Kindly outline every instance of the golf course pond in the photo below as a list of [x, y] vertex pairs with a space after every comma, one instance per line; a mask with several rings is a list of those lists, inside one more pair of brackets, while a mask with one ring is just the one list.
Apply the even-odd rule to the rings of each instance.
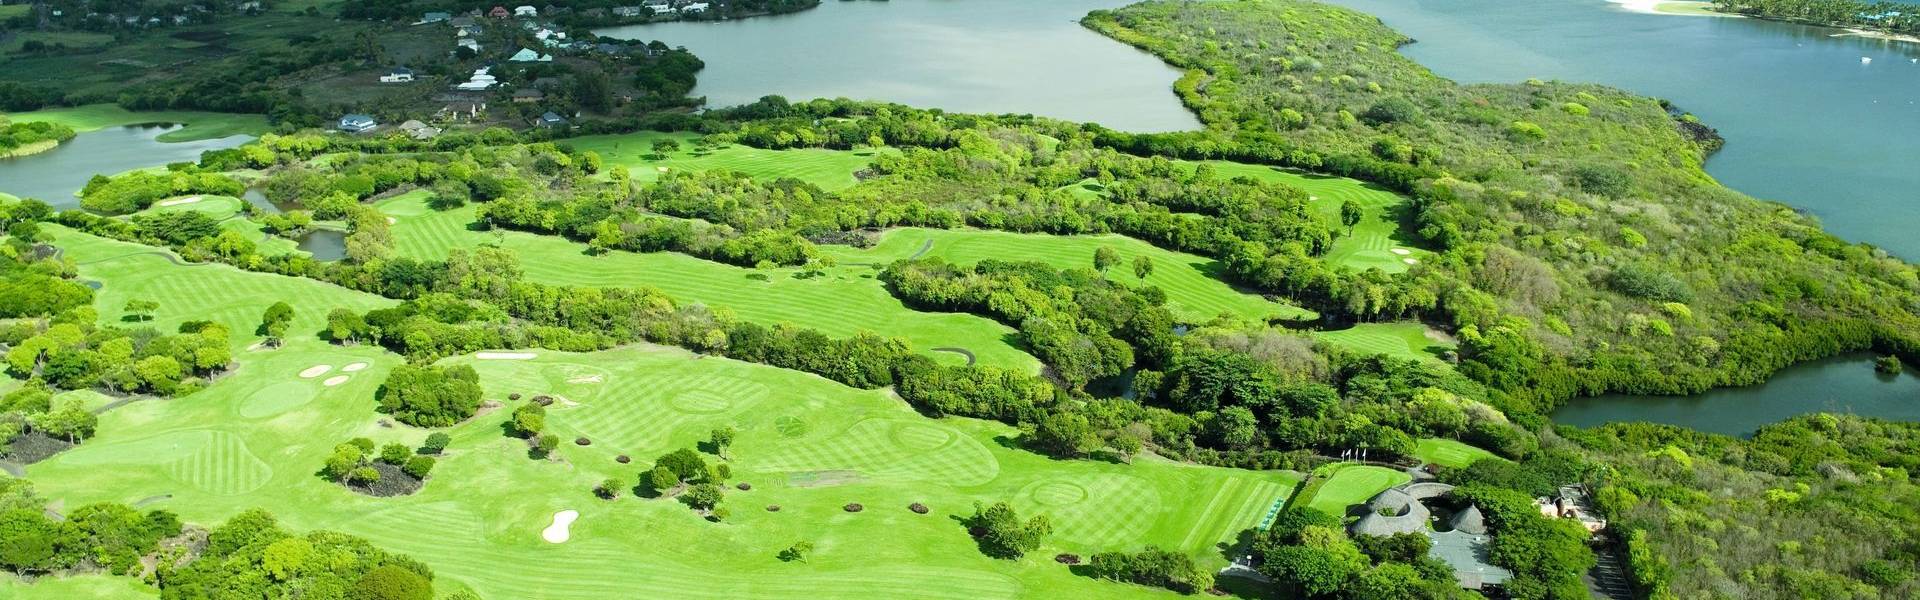
[[1718, 389], [1692, 396], [1642, 396], [1618, 394], [1575, 399], [1552, 413], [1555, 423], [1589, 427], [1615, 422], [1643, 421], [1676, 425], [1708, 432], [1739, 436], [1750, 435], [1761, 426], [1812, 412], [1848, 413], [1902, 421], [1920, 421], [1920, 378], [1909, 370], [1895, 376], [1876, 372], [1871, 353], [1854, 353], [1794, 366], [1779, 372], [1765, 382], [1751, 386]]
[[965, 112], [1023, 113], [1094, 123], [1128, 131], [1166, 131], [1200, 129], [1199, 121], [1181, 105], [1170, 88], [1181, 72], [1147, 54], [1083, 28], [1077, 21], [1091, 10], [1116, 8], [1131, 3], [1127, 0], [971, 0], [967, 2], [823, 2], [816, 8], [791, 14], [720, 22], [676, 22], [608, 28], [596, 34], [686, 47], [705, 62], [692, 95], [706, 97], [709, 106], [720, 107], [749, 103], [773, 93], [795, 100], [842, 97], [886, 101]]
[[154, 124], [105, 128], [83, 133], [51, 150], [21, 157], [0, 160], [0, 191], [24, 198], [36, 198], [47, 202], [57, 209], [78, 208], [77, 193], [95, 173], [110, 175], [136, 169], [161, 166], [172, 162], [195, 161], [203, 151], [236, 147], [254, 139], [246, 134], [197, 141], [163, 142], [155, 138], [178, 129], [178, 125]]

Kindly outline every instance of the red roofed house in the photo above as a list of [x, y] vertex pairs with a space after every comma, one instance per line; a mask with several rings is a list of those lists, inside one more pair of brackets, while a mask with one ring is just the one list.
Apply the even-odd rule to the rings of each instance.
[[496, 6], [487, 14], [493, 18], [500, 18], [502, 19], [510, 17], [512, 13], [503, 6]]

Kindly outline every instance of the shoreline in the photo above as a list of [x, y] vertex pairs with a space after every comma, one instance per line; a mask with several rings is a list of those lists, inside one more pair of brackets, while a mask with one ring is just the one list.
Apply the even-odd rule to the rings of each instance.
[[1711, 10], [1711, 3], [1703, 0], [1606, 0], [1624, 11], [1642, 14], [1669, 16], [1740, 18], [1744, 15], [1717, 12]]
[[20, 158], [46, 152], [57, 148], [61, 142], [56, 140], [42, 140], [17, 147], [4, 153], [0, 153], [0, 159], [9, 159]]
[[1874, 30], [1846, 27], [1842, 27], [1843, 33], [1832, 34], [1832, 37], [1857, 37], [1899, 42], [1920, 44], [1920, 36], [1906, 35]]

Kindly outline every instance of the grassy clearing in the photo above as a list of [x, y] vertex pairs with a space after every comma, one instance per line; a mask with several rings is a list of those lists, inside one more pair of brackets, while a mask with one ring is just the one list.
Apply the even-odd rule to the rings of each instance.
[[144, 584], [132, 577], [119, 577], [107, 575], [89, 575], [42, 577], [31, 583], [26, 582], [10, 574], [0, 574], [0, 597], [16, 600], [68, 600], [82, 598], [97, 600], [147, 599], [159, 597], [158, 590]]
[[1439, 362], [1441, 353], [1454, 347], [1455, 343], [1438, 341], [1428, 335], [1429, 327], [1419, 322], [1390, 322], [1386, 323], [1360, 323], [1347, 329], [1315, 331], [1311, 333], [1314, 337], [1366, 354], [1384, 354], [1399, 358]]
[[29, 14], [34, 7], [30, 4], [12, 4], [10, 5], [0, 5], [0, 19], [6, 19]]
[[1337, 516], [1345, 516], [1348, 506], [1363, 503], [1383, 490], [1411, 481], [1411, 476], [1401, 471], [1378, 466], [1349, 464], [1333, 466], [1331, 475], [1319, 487], [1313, 497], [1304, 499], [1309, 508]]
[[[562, 142], [581, 151], [594, 151], [601, 155], [607, 167], [620, 166], [627, 168], [636, 181], [652, 181], [659, 177], [663, 169], [685, 169], [698, 171], [720, 169], [739, 171], [757, 178], [770, 179], [789, 177], [804, 180], [830, 191], [844, 189], [858, 183], [853, 174], [870, 163], [874, 151], [846, 151], [821, 149], [765, 150], [739, 145], [731, 145], [709, 152], [695, 152], [692, 147], [699, 136], [685, 133], [640, 132], [628, 134], [589, 136], [567, 139]], [[668, 154], [664, 161], [648, 159], [653, 141], [673, 139], [681, 144], [682, 150]]]
[[955, 347], [971, 350], [982, 364], [1037, 372], [1039, 362], [1016, 345], [1014, 330], [991, 320], [967, 314], [919, 312], [906, 307], [883, 287], [869, 267], [842, 266], [829, 269], [824, 277], [802, 278], [800, 269], [745, 269], [681, 254], [615, 252], [600, 256], [585, 255], [585, 245], [557, 237], [505, 231], [481, 232], [468, 228], [474, 219], [474, 207], [437, 212], [426, 206], [427, 193], [415, 192], [392, 198], [377, 205], [396, 220], [393, 229], [397, 250], [404, 255], [427, 258], [444, 258], [450, 249], [494, 244], [516, 252], [529, 279], [547, 283], [598, 286], [654, 287], [679, 300], [732, 310], [739, 317], [768, 324], [782, 322], [818, 329], [832, 336], [847, 336], [865, 330], [906, 339], [917, 350], [944, 361], [964, 362], [957, 354], [930, 351], [934, 348]]
[[1107, 272], [1109, 278], [1132, 286], [1142, 283], [1130, 267], [1136, 256], [1151, 257], [1155, 271], [1143, 282], [1166, 290], [1171, 308], [1182, 318], [1200, 322], [1224, 314], [1240, 319], [1299, 318], [1312, 315], [1308, 310], [1268, 300], [1260, 295], [1239, 291], [1218, 278], [1219, 264], [1208, 258], [1161, 249], [1143, 241], [1118, 235], [1084, 236], [1060, 236], [980, 230], [944, 230], [917, 228], [903, 228], [887, 231], [875, 246], [863, 250], [837, 245], [823, 248], [840, 263], [885, 263], [917, 255], [940, 257], [955, 263], [969, 264], [988, 259], [1044, 262], [1059, 268], [1092, 268], [1092, 256], [1099, 247], [1113, 247], [1121, 257], [1122, 263]]
[[1454, 440], [1441, 438], [1423, 438], [1418, 441], [1413, 456], [1424, 462], [1451, 468], [1463, 468], [1479, 460], [1498, 457], [1486, 450]]
[[[884, 391], [854, 390], [810, 375], [657, 347], [634, 347], [585, 355], [539, 351], [532, 361], [449, 359], [475, 366], [492, 401], [513, 393], [558, 395], [548, 427], [565, 438], [588, 437], [592, 446], [562, 445], [553, 461], [531, 460], [523, 442], [500, 434], [513, 403], [449, 429], [454, 441], [424, 490], [410, 497], [380, 499], [360, 496], [312, 475], [334, 444], [353, 436], [418, 444], [427, 431], [383, 424], [372, 399], [379, 380], [402, 359], [371, 347], [333, 347], [314, 338], [326, 307], [363, 308], [387, 302], [324, 284], [210, 266], [177, 266], [122, 244], [52, 227], [58, 243], [81, 262], [81, 276], [105, 282], [98, 305], [109, 320], [128, 296], [160, 299], [156, 328], [206, 316], [247, 332], [266, 304], [283, 297], [295, 303], [297, 318], [285, 348], [236, 353], [239, 368], [198, 394], [165, 401], [136, 402], [101, 415], [100, 434], [81, 447], [28, 468], [40, 492], [69, 506], [114, 500], [173, 510], [193, 522], [216, 522], [246, 508], [268, 506], [290, 527], [331, 529], [359, 535], [424, 560], [438, 572], [442, 590], [466, 586], [490, 598], [623, 597], [638, 591], [676, 596], [865, 598], [1163, 597], [1164, 592], [1076, 577], [1050, 559], [1055, 552], [1088, 553], [1156, 545], [1191, 552], [1214, 569], [1226, 563], [1216, 545], [1254, 524], [1298, 483], [1297, 475], [1199, 467], [1143, 457], [1133, 465], [1053, 460], [1006, 446], [1012, 427], [977, 420], [924, 418]], [[729, 520], [710, 524], [672, 500], [598, 499], [589, 490], [608, 475], [632, 478], [651, 457], [695, 443], [719, 425], [740, 429], [731, 453], [736, 480], [753, 484], [752, 491], [729, 490]], [[972, 502], [1003, 500], [1052, 517], [1057, 529], [1045, 548], [1018, 562], [983, 557], [953, 517], [970, 512]], [[91, 577], [58, 585], [85, 586], [34, 592], [37, 597], [138, 596]], [[570, 542], [549, 545], [538, 534], [558, 510], [579, 510]], [[330, 365], [329, 377], [354, 361], [371, 365], [334, 388], [296, 374], [314, 365]], [[774, 554], [801, 539], [817, 546], [807, 563], [781, 563]], [[905, 509], [910, 502], [926, 503], [934, 512], [920, 516]], [[857, 515], [840, 510], [849, 501], [868, 507]], [[633, 455], [636, 465], [619, 465], [617, 454]]]
[[113, 104], [95, 104], [86, 106], [53, 108], [35, 111], [9, 114], [8, 118], [17, 122], [53, 122], [66, 125], [80, 132], [92, 131], [109, 127], [155, 123], [174, 123], [184, 125], [181, 129], [160, 135], [156, 139], [162, 142], [179, 142], [221, 138], [237, 135], [259, 135], [272, 130], [263, 115], [222, 113], [195, 111], [130, 111]]
[[[1378, 268], [1389, 273], [1405, 272], [1411, 265], [1406, 259], [1418, 261], [1433, 256], [1431, 252], [1418, 247], [1403, 225], [1404, 216], [1399, 213], [1408, 199], [1384, 188], [1349, 178], [1292, 171], [1267, 166], [1211, 160], [1220, 174], [1227, 176], [1249, 176], [1257, 179], [1282, 183], [1304, 189], [1313, 199], [1310, 204], [1334, 223], [1338, 223], [1340, 205], [1351, 199], [1363, 208], [1363, 218], [1351, 233], [1338, 238], [1324, 259], [1333, 264], [1359, 270]], [[1395, 253], [1396, 248], [1407, 254]]]

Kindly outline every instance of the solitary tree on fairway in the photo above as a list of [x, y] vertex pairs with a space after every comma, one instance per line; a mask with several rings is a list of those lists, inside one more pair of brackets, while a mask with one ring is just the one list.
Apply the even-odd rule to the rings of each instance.
[[663, 493], [674, 486], [679, 484], [679, 479], [673, 472], [665, 467], [656, 467], [644, 473], [641, 478], [643, 487], [657, 495]]
[[1152, 274], [1154, 269], [1154, 263], [1150, 256], [1142, 255], [1135, 258], [1132, 264], [1134, 273], [1136, 277], [1143, 280]]
[[147, 321], [152, 320], [154, 314], [160, 306], [157, 301], [142, 299], [130, 299], [124, 306], [124, 311], [134, 318], [138, 321]]
[[1096, 249], [1094, 256], [1094, 265], [1097, 270], [1103, 273], [1113, 266], [1120, 262], [1120, 257], [1117, 251], [1109, 247], [1101, 247]]
[[1348, 200], [1343, 202], [1340, 208], [1340, 216], [1342, 224], [1348, 229], [1348, 233], [1351, 233], [1353, 229], [1363, 218], [1363, 209], [1359, 204], [1352, 200]]
[[1051, 523], [1045, 515], [1036, 516], [1023, 522], [1012, 507], [1006, 502], [997, 502], [990, 507], [975, 503], [975, 513], [964, 522], [975, 534], [981, 550], [989, 556], [1000, 558], [1018, 559], [1027, 552], [1038, 549], [1045, 536], [1051, 534]]
[[283, 337], [290, 326], [294, 316], [293, 310], [290, 305], [283, 301], [275, 303], [267, 308], [263, 315], [262, 322], [258, 329], [257, 333], [266, 337], [272, 342], [276, 343]]
[[737, 431], [732, 427], [728, 426], [714, 429], [711, 433], [709, 443], [713, 446], [715, 455], [725, 457], [728, 448], [734, 440]]
[[805, 562], [807, 555], [813, 550], [813, 546], [810, 542], [804, 541], [800, 541], [795, 543], [788, 548], [781, 551], [778, 555], [779, 560], [786, 562], [791, 562], [798, 561]]

